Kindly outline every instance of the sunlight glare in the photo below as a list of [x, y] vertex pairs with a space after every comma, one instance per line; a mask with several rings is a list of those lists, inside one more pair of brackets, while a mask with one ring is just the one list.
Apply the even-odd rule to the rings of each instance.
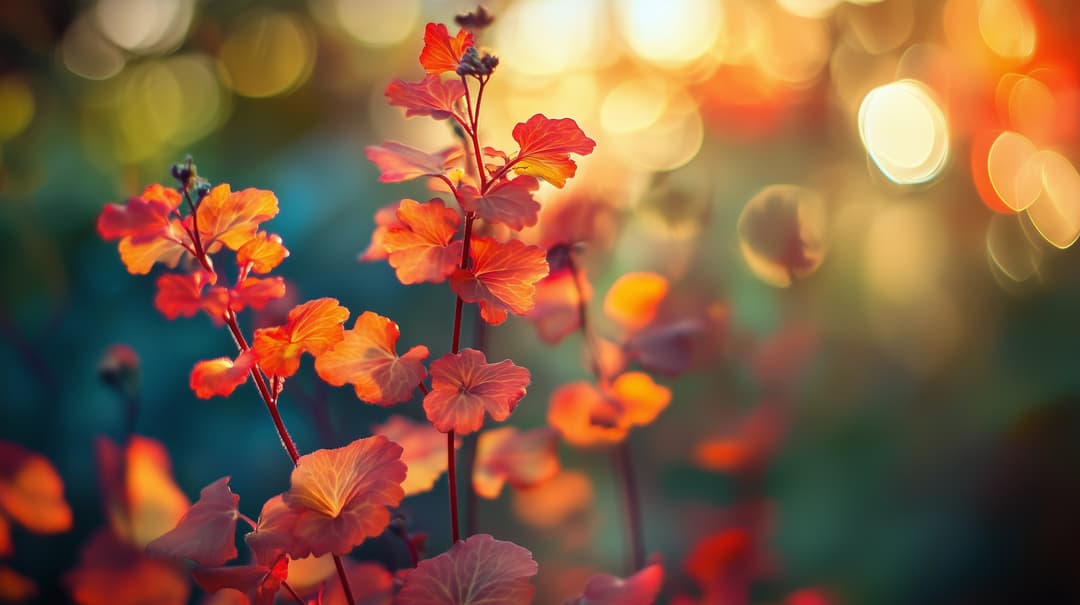
[[858, 114], [858, 127], [863, 144], [870, 157], [886, 177], [898, 184], [911, 184], [927, 182], [937, 176], [944, 167], [949, 151], [949, 134], [944, 115], [939, 107], [930, 96], [925, 86], [915, 80], [901, 80], [872, 89], [863, 100]]

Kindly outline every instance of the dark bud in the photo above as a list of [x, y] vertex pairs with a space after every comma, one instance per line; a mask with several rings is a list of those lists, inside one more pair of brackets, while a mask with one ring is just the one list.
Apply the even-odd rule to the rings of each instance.
[[194, 190], [196, 195], [196, 199], [200, 201], [209, 194], [212, 187], [210, 183], [204, 179], [199, 178], [195, 185]]
[[481, 30], [491, 25], [494, 21], [494, 17], [484, 6], [479, 5], [475, 11], [458, 14], [455, 18], [455, 22], [461, 27], [471, 31]]
[[173, 165], [171, 169], [171, 175], [182, 185], [186, 184], [190, 179], [192, 175], [192, 170], [187, 163], [179, 163]]
[[124, 394], [130, 394], [135, 392], [138, 386], [139, 368], [139, 359], [137, 354], [130, 346], [123, 344], [116, 344], [108, 348], [98, 364], [98, 375], [104, 384]]
[[498, 58], [486, 52], [482, 55], [475, 47], [469, 47], [460, 60], [455, 72], [460, 76], [469, 76], [482, 77], [489, 76], [498, 64]]
[[569, 267], [571, 264], [572, 245], [568, 243], [559, 243], [548, 249], [547, 258], [550, 273], [553, 274]]

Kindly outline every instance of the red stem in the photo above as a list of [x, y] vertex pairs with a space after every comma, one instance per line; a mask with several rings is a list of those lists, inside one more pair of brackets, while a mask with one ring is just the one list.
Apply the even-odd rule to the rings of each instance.
[[459, 515], [456, 482], [455, 443], [455, 432], [452, 430], [447, 433], [447, 454], [451, 517], [452, 539], [455, 544], [460, 539], [459, 526]]

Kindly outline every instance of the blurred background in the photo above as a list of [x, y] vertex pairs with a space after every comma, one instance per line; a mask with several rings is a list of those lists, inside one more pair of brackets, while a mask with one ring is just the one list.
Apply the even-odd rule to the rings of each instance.
[[[1044, 603], [1080, 602], [1080, 353], [1080, 263], [1071, 246], [1080, 234], [1080, 14], [1069, 0], [491, 0], [495, 23], [478, 36], [502, 60], [484, 98], [483, 144], [513, 151], [510, 129], [536, 112], [575, 119], [598, 144], [565, 190], [540, 189], [548, 219], [522, 236], [529, 242], [581, 241], [587, 273], [599, 297], [625, 271], [656, 271], [671, 280], [667, 316], [705, 318], [714, 329], [698, 334], [690, 370], [665, 382], [676, 396], [659, 420], [632, 435], [649, 552], [659, 554], [669, 571], [665, 597], [695, 589], [684, 563], [697, 541], [752, 517], [756, 548], [749, 583], [752, 603]], [[230, 337], [203, 317], [169, 322], [153, 308], [154, 279], [131, 276], [93, 227], [102, 207], [169, 179], [169, 167], [190, 153], [210, 182], [274, 190], [282, 211], [269, 225], [293, 252], [280, 269], [297, 301], [332, 295], [352, 310], [386, 314], [402, 325], [401, 349], [424, 342], [438, 356], [448, 348], [454, 298], [442, 285], [400, 286], [387, 264], [356, 262], [370, 240], [375, 210], [405, 196], [426, 200], [424, 184], [381, 185], [362, 148], [390, 138], [433, 151], [454, 140], [445, 122], [406, 118], [382, 96], [390, 79], [420, 80], [419, 53], [426, 21], [449, 23], [475, 3], [431, 0], [347, 0], [199, 2], [195, 0], [43, 0], [0, 4], [0, 368], [0, 436], [44, 455], [57, 466], [76, 517], [72, 531], [52, 537], [14, 531], [14, 555], [2, 563], [37, 582], [43, 602], [63, 602], [62, 574], [76, 566], [80, 546], [105, 519], [92, 455], [95, 436], [123, 437], [124, 408], [98, 379], [97, 364], [110, 344], [128, 343], [142, 360], [138, 433], [161, 440], [171, 453], [176, 482], [191, 499], [212, 480], [230, 474], [243, 512], [255, 518], [264, 499], [287, 488], [288, 465], [254, 390], [246, 386], [229, 399], [197, 400], [186, 384], [193, 363], [232, 351]], [[563, 466], [583, 474], [545, 502], [511, 493], [479, 507], [480, 529], [531, 548], [540, 563], [538, 603], [555, 603], [579, 590], [590, 570], [623, 573], [620, 505], [607, 454], [561, 447]], [[559, 384], [587, 378], [576, 333], [551, 349], [523, 319], [490, 330], [489, 358], [510, 357], [531, 370], [534, 383], [510, 422], [519, 428], [544, 425], [548, 397]], [[284, 396], [284, 415], [302, 450], [347, 443], [390, 412], [358, 403], [350, 390], [321, 387], [307, 362]], [[430, 533], [430, 553], [447, 548], [444, 478], [432, 492], [406, 501], [411, 527]], [[421, 418], [412, 402], [392, 411]], [[534, 511], [564, 506], [553, 518]]]

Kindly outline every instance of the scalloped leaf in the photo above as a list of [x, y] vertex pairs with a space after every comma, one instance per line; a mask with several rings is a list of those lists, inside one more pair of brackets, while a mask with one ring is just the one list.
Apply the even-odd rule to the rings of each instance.
[[501, 180], [489, 188], [483, 195], [475, 187], [466, 184], [461, 186], [462, 206], [466, 211], [473, 212], [486, 221], [507, 226], [516, 231], [520, 231], [524, 228], [534, 226], [538, 221], [538, 214], [541, 207], [532, 194], [539, 186], [537, 179], [527, 176], [520, 176], [512, 180]]
[[183, 516], [175, 528], [147, 544], [147, 552], [176, 559], [187, 559], [206, 567], [220, 566], [237, 557], [238, 553], [235, 544], [235, 529], [239, 514], [238, 508], [239, 496], [232, 492], [228, 485], [230, 478], [226, 476], [208, 485], [201, 490], [199, 498]]
[[488, 534], [479, 534], [454, 544], [448, 552], [422, 562], [405, 576], [403, 586], [395, 601], [400, 605], [519, 605], [531, 603], [536, 590], [529, 579], [537, 573], [538, 567], [528, 550], [511, 542], [496, 540]]
[[428, 74], [441, 74], [448, 71], [455, 71], [461, 59], [467, 48], [474, 45], [473, 35], [465, 29], [460, 29], [454, 38], [450, 38], [448, 28], [444, 24], [428, 23], [425, 29], [424, 41], [425, 45], [418, 60]]
[[436, 153], [429, 153], [396, 141], [386, 141], [382, 145], [368, 146], [365, 150], [366, 157], [377, 166], [380, 172], [379, 182], [390, 183], [406, 181], [424, 176], [435, 176], [444, 174], [453, 163], [461, 157], [462, 152], [459, 146], [450, 147]]
[[331, 348], [344, 338], [343, 322], [348, 318], [349, 311], [333, 298], [321, 298], [298, 305], [289, 311], [286, 325], [256, 330], [252, 347], [257, 353], [260, 366], [268, 375], [285, 377], [292, 376], [298, 370], [300, 357], [306, 351], [318, 356]]
[[387, 87], [385, 92], [389, 105], [402, 107], [406, 109], [405, 117], [429, 116], [437, 120], [441, 120], [456, 116], [455, 105], [465, 94], [465, 88], [460, 80], [450, 80], [444, 81], [437, 75], [429, 75], [419, 82], [408, 82], [398, 79], [393, 80]]
[[461, 260], [462, 241], [452, 241], [458, 229], [460, 218], [456, 210], [446, 207], [441, 199], [435, 198], [424, 204], [410, 199], [402, 199], [396, 213], [401, 226], [389, 227], [383, 238], [383, 243], [388, 255], [388, 262], [395, 270], [398, 280], [405, 285], [424, 282], [441, 283], [456, 269]]
[[475, 467], [472, 479], [477, 495], [489, 499], [498, 498], [505, 483], [509, 482], [514, 488], [529, 488], [534, 487], [552, 478], [560, 472], [560, 466], [557, 454], [557, 433], [552, 429], [543, 427], [527, 431], [519, 431], [514, 427], [506, 426], [480, 433], [477, 443]]
[[511, 133], [521, 148], [510, 164], [515, 172], [532, 176], [545, 180], [558, 188], [562, 188], [568, 178], [573, 177], [576, 172], [577, 165], [568, 154], [589, 155], [595, 147], [595, 141], [586, 136], [574, 120], [569, 118], [551, 119], [541, 114], [535, 114], [527, 121], [516, 125]]
[[509, 312], [518, 315], [527, 313], [534, 308], [535, 284], [549, 273], [545, 250], [513, 239], [503, 244], [489, 237], [476, 237], [471, 240], [470, 253], [472, 263], [468, 269], [456, 269], [450, 277], [451, 289], [466, 302], [479, 304], [482, 318], [491, 325], [497, 325], [505, 321]]
[[582, 594], [568, 600], [564, 605], [652, 605], [658, 597], [663, 580], [663, 567], [656, 562], [625, 578], [604, 574], [593, 575], [588, 581]]
[[469, 348], [455, 354], [447, 354], [431, 363], [431, 389], [424, 399], [423, 406], [427, 417], [437, 429], [443, 432], [455, 431], [461, 435], [474, 432], [482, 427], [485, 411], [496, 421], [506, 420], [523, 396], [530, 381], [530, 372], [508, 360], [489, 364], [481, 351]]

